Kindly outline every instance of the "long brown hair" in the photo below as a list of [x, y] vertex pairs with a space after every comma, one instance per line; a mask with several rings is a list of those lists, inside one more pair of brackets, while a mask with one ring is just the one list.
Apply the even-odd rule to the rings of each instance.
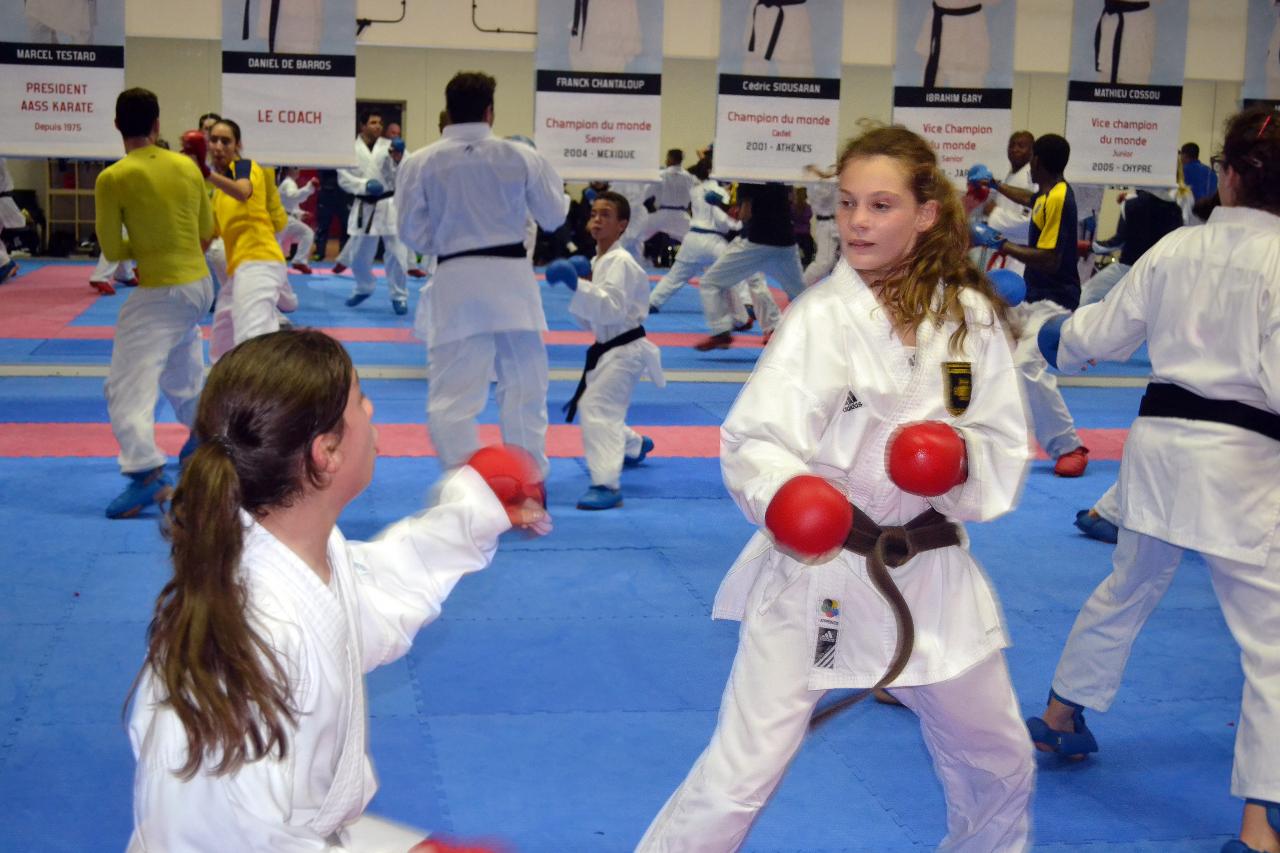
[[[917, 203], [937, 202], [938, 217], [930, 230], [918, 235], [913, 250], [885, 278], [881, 287], [881, 297], [896, 324], [916, 329], [923, 322], [939, 324], [952, 319], [960, 325], [949, 341], [953, 352], [961, 347], [968, 331], [960, 297], [963, 288], [970, 288], [985, 294], [999, 317], [1004, 317], [1004, 304], [991, 285], [968, 258], [969, 228], [962, 204], [950, 181], [938, 166], [936, 154], [925, 139], [902, 126], [870, 125], [858, 136], [847, 143], [838, 160], [837, 175], [853, 160], [881, 155], [894, 160], [903, 171]], [[939, 281], [944, 287], [940, 306], [933, 305]]]
[[288, 751], [288, 729], [296, 724], [297, 711], [277, 652], [252, 627], [247, 610], [247, 590], [239, 569], [244, 540], [243, 510], [257, 519], [298, 499], [308, 482], [319, 488], [324, 480], [309, 451], [315, 438], [327, 434], [340, 435], [354, 367], [340, 343], [317, 331], [282, 331], [246, 340], [223, 356], [211, 370], [200, 401], [194, 430], [202, 443], [187, 460], [174, 497], [166, 534], [170, 540], [173, 576], [160, 593], [149, 629], [147, 657], [130, 693], [131, 697], [148, 668], [158, 684], [160, 701], [174, 709], [189, 742], [186, 762], [176, 773], [189, 780], [206, 760], [220, 756], [212, 771], [221, 775], [273, 753], [283, 758]]

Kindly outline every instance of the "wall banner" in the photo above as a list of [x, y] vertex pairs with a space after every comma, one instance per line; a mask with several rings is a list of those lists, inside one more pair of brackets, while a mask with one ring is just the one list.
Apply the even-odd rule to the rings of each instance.
[[1188, 21], [1188, 0], [1151, 0], [1147, 2], [1119, 2], [1115, 0], [1075, 0], [1065, 135], [1073, 147], [1065, 178], [1077, 183], [1167, 187], [1175, 185]]
[[333, 167], [355, 163], [351, 140], [355, 131], [355, 0], [223, 0], [222, 114], [240, 124], [245, 156], [264, 164]]
[[535, 144], [566, 180], [654, 180], [660, 164], [660, 143], [663, 0], [539, 0], [535, 88]]
[[115, 100], [124, 87], [124, 0], [27, 0], [0, 4], [0, 114], [0, 155], [97, 159], [114, 159], [120, 157], [120, 137], [114, 126]]
[[1249, 0], [1247, 16], [1244, 84], [1242, 91], [1242, 97], [1245, 107], [1261, 101], [1280, 109], [1280, 0]]
[[976, 163], [986, 163], [996, 174], [1004, 174], [1008, 138], [1012, 132], [1011, 117], [1015, 7], [1013, 0], [936, 0], [898, 0], [893, 120], [923, 135], [937, 150], [940, 164], [959, 188], [965, 186], [968, 167]]
[[837, 156], [842, 40], [843, 0], [721, 0], [721, 29], [714, 169], [717, 178], [762, 181], [800, 182], [814, 179], [805, 166], [829, 167]]

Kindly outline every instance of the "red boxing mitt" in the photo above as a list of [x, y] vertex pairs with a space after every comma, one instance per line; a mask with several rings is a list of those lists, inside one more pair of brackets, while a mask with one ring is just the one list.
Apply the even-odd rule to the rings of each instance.
[[887, 451], [887, 470], [892, 481], [906, 492], [928, 497], [941, 495], [967, 479], [967, 453], [963, 439], [957, 431], [947, 424], [935, 421], [924, 421], [905, 425], [899, 428], [890, 439]]
[[427, 838], [420, 842], [410, 849], [407, 853], [503, 853], [503, 848], [483, 844], [463, 843], [435, 838]]
[[852, 526], [852, 508], [845, 497], [826, 480], [812, 475], [800, 475], [786, 482], [777, 492], [766, 510], [765, 524], [777, 542], [794, 552], [809, 556], [826, 554], [844, 543]]
[[182, 135], [181, 142], [181, 151], [192, 158], [200, 170], [203, 177], [208, 178], [210, 171], [207, 161], [207, 140], [201, 130], [189, 130]]
[[545, 506], [545, 496], [541, 472], [533, 457], [522, 448], [512, 445], [495, 445], [482, 448], [474, 453], [467, 463], [483, 477], [501, 503], [508, 508], [522, 505], [527, 498]]

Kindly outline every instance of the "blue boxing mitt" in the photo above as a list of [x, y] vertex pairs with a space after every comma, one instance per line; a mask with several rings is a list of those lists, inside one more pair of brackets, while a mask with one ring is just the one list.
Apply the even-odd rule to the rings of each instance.
[[971, 235], [972, 243], [977, 246], [982, 246], [998, 250], [1002, 248], [1005, 238], [1000, 232], [983, 222], [978, 222], [971, 227]]
[[1058, 365], [1058, 352], [1060, 344], [1062, 327], [1069, 317], [1065, 315], [1060, 315], [1047, 320], [1041, 327], [1037, 337], [1037, 344], [1046, 361], [1056, 369]]
[[987, 276], [997, 293], [1004, 302], [1011, 307], [1022, 303], [1026, 296], [1026, 284], [1023, 276], [1009, 269], [995, 269], [988, 272]]
[[406, 149], [406, 144], [403, 138], [397, 138], [390, 141], [390, 150], [399, 153], [404, 153]]
[[366, 184], [366, 195], [371, 196], [381, 195], [385, 192], [385, 188], [383, 184], [376, 180], [369, 180]]
[[590, 279], [592, 275], [592, 267], [590, 259], [582, 255], [573, 255], [568, 259], [573, 268], [578, 279]]
[[979, 163], [970, 167], [967, 174], [967, 180], [969, 184], [973, 184], [985, 182], [989, 184], [994, 181], [994, 176], [989, 167]]
[[547, 266], [545, 272], [546, 281], [551, 285], [562, 284], [572, 291], [577, 289], [578, 276], [573, 263], [565, 259], [556, 259]]

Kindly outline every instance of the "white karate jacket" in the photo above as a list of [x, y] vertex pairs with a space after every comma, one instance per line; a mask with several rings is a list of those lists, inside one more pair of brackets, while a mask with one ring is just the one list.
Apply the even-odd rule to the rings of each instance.
[[[385, 192], [394, 192], [396, 188], [397, 164], [390, 158], [390, 140], [379, 137], [371, 150], [358, 135], [354, 141], [354, 150], [358, 166], [336, 170], [340, 187], [346, 192], [357, 196], [366, 195], [368, 180], [376, 180], [382, 184]], [[380, 236], [396, 236], [396, 217], [393, 199], [388, 198], [376, 203], [371, 201], [363, 202], [358, 198], [352, 200], [347, 226], [349, 236], [375, 235]]]
[[[967, 291], [962, 297], [969, 329], [962, 353], [951, 353], [947, 342], [956, 325], [919, 328], [914, 355], [893, 333], [885, 312], [858, 274], [841, 258], [831, 276], [794, 300], [721, 429], [721, 464], [726, 487], [749, 521], [763, 527], [767, 507], [781, 485], [799, 474], [824, 477], [880, 525], [901, 525], [933, 506], [953, 521], [987, 521], [1014, 508], [1030, 456], [1028, 423], [1006, 333], [983, 296]], [[719, 588], [712, 616], [741, 620], [754, 583], [768, 584], [764, 608], [797, 583], [806, 584], [814, 619], [808, 627], [816, 644], [819, 617], [831, 628], [823, 602], [836, 602], [839, 637], [833, 667], [811, 669], [810, 688], [869, 687], [888, 669], [897, 641], [892, 612], [867, 579], [866, 559], [845, 550], [824, 566], [806, 566], [778, 552], [763, 530], [750, 539]], [[949, 679], [1008, 643], [999, 607], [988, 580], [965, 547], [952, 547], [927, 552], [892, 572], [913, 614], [916, 633], [914, 653], [895, 684], [909, 687]], [[887, 441], [900, 424], [935, 419], [953, 425], [964, 438], [968, 455], [969, 479], [943, 495], [928, 499], [901, 491], [884, 470]], [[956, 406], [966, 374], [970, 398], [962, 412]]]
[[155, 680], [145, 674], [134, 706], [128, 730], [137, 762], [134, 786], [134, 830], [129, 852], [258, 851], [277, 853], [338, 850], [343, 827], [359, 817], [378, 787], [367, 752], [364, 672], [396, 660], [408, 650], [417, 631], [440, 614], [442, 604], [462, 575], [487, 567], [497, 547], [497, 537], [511, 526], [504, 510], [482, 478], [472, 468], [461, 467], [445, 482], [438, 506], [394, 524], [371, 542], [348, 542], [335, 527], [327, 549], [333, 578], [327, 587], [303, 561], [245, 513], [246, 537], [241, 566], [255, 630], [277, 651], [300, 715], [285, 759], [264, 758], [222, 777], [203, 770], [187, 782], [170, 772], [185, 761], [187, 739], [175, 713], [159, 703]]

